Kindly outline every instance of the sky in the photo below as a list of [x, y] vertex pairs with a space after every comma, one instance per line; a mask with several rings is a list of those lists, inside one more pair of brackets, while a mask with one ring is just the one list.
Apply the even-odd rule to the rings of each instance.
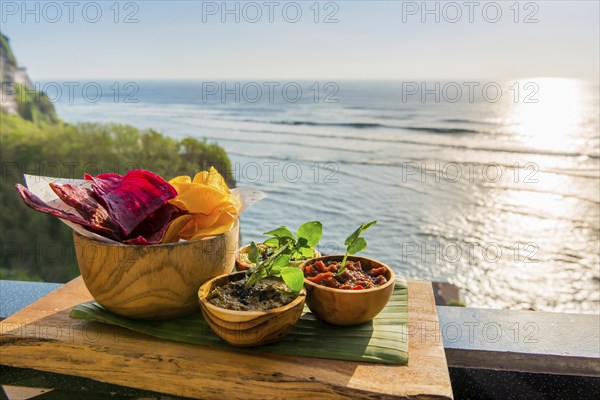
[[540, 1], [530, 2], [500, 1], [448, 2], [366, 1], [295, 2], [281, 1], [234, 2], [210, 1], [81, 1], [29, 2], [0, 0], [1, 31], [8, 37], [19, 64], [25, 66], [33, 80], [68, 79], [391, 79], [504, 79], [535, 77], [570, 77], [598, 82], [600, 52], [599, 1]]

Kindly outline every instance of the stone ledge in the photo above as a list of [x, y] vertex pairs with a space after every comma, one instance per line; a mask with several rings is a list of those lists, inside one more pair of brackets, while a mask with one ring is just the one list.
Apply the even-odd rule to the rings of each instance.
[[456, 367], [490, 369], [538, 373], [591, 376], [600, 376], [600, 316], [588, 314], [573, 314], [532, 311], [517, 311], [437, 306], [441, 330], [449, 366]]

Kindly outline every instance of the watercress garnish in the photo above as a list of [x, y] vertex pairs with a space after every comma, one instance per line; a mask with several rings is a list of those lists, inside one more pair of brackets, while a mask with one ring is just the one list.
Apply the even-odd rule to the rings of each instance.
[[299, 293], [303, 286], [304, 280], [303, 272], [298, 268], [287, 266], [292, 259], [313, 257], [314, 253], [314, 248], [318, 243], [322, 236], [322, 224], [317, 221], [312, 221], [302, 224], [298, 229], [295, 238], [292, 232], [286, 227], [282, 226], [264, 234], [272, 236], [263, 243], [276, 249], [271, 255], [261, 262], [259, 249], [255, 242], [250, 243], [250, 249], [248, 253], [249, 260], [256, 265], [247, 272], [248, 280], [246, 287], [250, 287], [261, 280], [269, 276], [282, 278], [286, 284], [295, 294]]
[[263, 234], [272, 237], [264, 241], [265, 245], [278, 249], [289, 243], [295, 249], [291, 255], [291, 259], [300, 259], [313, 257], [314, 253], [314, 248], [319, 242], [322, 236], [322, 224], [318, 221], [311, 221], [303, 224], [297, 229], [296, 236], [286, 227], [282, 226]]
[[364, 223], [349, 236], [346, 239], [344, 243], [347, 246], [345, 254], [340, 267], [336, 275], [342, 275], [346, 270], [346, 262], [348, 255], [352, 254], [356, 254], [366, 249], [367, 243], [365, 239], [359, 236], [369, 228], [377, 223], [377, 221], [372, 221], [368, 223]]

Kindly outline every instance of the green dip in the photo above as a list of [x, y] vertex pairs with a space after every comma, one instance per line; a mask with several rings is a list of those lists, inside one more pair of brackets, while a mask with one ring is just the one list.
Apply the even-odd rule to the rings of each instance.
[[210, 303], [218, 307], [232, 310], [245, 311], [264, 311], [283, 306], [291, 302], [297, 297], [280, 278], [268, 277], [258, 282], [250, 288], [246, 288], [247, 277], [236, 281], [231, 281], [226, 284], [215, 289], [210, 293], [207, 299]]

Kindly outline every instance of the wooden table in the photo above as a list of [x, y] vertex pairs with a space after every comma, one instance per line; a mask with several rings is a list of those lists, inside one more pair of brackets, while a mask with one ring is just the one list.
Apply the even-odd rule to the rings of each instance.
[[117, 327], [68, 317], [70, 310], [78, 304], [92, 299], [81, 278], [77, 278], [0, 323], [0, 363], [7, 366], [26, 368], [86, 378], [101, 382], [186, 397], [205, 399], [283, 399], [391, 398], [452, 399], [452, 392], [430, 281], [409, 281], [409, 363], [406, 367], [276, 355], [253, 354], [233, 349], [220, 349], [168, 341], [141, 334]]

